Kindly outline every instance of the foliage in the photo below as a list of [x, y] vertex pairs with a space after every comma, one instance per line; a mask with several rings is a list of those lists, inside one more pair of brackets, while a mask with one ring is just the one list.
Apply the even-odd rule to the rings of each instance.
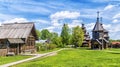
[[46, 50], [46, 46], [45, 45], [40, 43], [36, 43], [36, 47], [38, 52], [41, 51], [45, 51]]
[[64, 47], [63, 43], [62, 45], [62, 41], [61, 37], [56, 37], [52, 39], [52, 43], [57, 45], [57, 47]]
[[82, 29], [80, 28], [82, 27], [77, 26], [73, 28], [72, 37], [73, 43], [75, 46], [76, 47], [81, 46], [84, 38], [84, 33]]
[[120, 40], [116, 40], [110, 39], [110, 42], [120, 42]]
[[53, 35], [51, 36], [52, 38], [50, 39], [58, 37], [58, 33], [54, 32], [50, 33]]
[[8, 63], [13, 62], [24, 59], [32, 57], [30, 56], [9, 56], [7, 57], [3, 56], [5, 57], [0, 57], [0, 65]]
[[40, 40], [41, 34], [42, 33], [38, 30], [36, 30], [37, 35]]
[[64, 45], [68, 45], [69, 44], [70, 34], [69, 35], [70, 31], [69, 33], [69, 28], [67, 24], [64, 24], [62, 28], [61, 37], [62, 38], [62, 42]]
[[57, 46], [54, 44], [47, 44], [47, 48], [48, 50], [55, 49]]
[[14, 67], [120, 67], [120, 49], [116, 49], [115, 51], [119, 53], [114, 53], [113, 54], [112, 49], [108, 50], [101, 50], [103, 51], [95, 50], [86, 50], [85, 48], [81, 48], [79, 49], [69, 49], [61, 51], [55, 56], [51, 56], [46, 58], [40, 58], [27, 62], [13, 66]]
[[51, 38], [51, 34], [52, 35], [47, 29], [43, 29], [41, 32], [41, 39], [43, 39], [43, 40]]
[[56, 44], [50, 44], [44, 43], [46, 44], [37, 43], [36, 46], [38, 52], [41, 51], [51, 50], [56, 48], [57, 47]]

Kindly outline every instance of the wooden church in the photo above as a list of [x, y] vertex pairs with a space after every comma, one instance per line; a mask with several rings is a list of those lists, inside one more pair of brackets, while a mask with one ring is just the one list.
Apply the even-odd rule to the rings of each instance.
[[99, 12], [97, 12], [97, 20], [95, 25], [92, 31], [92, 35], [91, 44], [91, 49], [106, 49], [108, 47], [109, 43], [109, 37], [108, 32], [105, 28], [104, 30], [102, 23], [100, 23], [99, 14]]
[[91, 42], [89, 33], [88, 33], [84, 24], [82, 24], [82, 29], [84, 33], [84, 39], [82, 45], [82, 47], [90, 47], [91, 46]]

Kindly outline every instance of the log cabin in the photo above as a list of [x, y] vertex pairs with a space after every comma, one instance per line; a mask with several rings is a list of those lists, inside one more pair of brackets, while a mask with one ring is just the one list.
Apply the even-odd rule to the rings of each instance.
[[28, 23], [10, 23], [2, 24], [0, 27], [0, 56], [4, 56], [11, 52], [15, 54], [16, 55], [23, 53], [27, 51], [34, 52], [36, 50], [35, 47], [35, 41], [38, 40], [38, 36], [37, 36], [35, 27], [34, 23], [30, 22], [26, 22]]

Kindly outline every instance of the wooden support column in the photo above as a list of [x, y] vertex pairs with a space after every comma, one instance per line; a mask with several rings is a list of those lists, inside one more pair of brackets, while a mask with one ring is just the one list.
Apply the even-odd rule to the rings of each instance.
[[7, 45], [7, 51], [8, 53], [10, 48], [9, 47], [9, 43], [7, 42], [6, 41]]
[[17, 46], [17, 55], [19, 55], [19, 43]]

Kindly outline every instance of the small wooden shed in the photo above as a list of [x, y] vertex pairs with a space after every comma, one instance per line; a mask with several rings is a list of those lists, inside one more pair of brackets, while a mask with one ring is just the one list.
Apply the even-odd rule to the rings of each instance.
[[15, 54], [18, 54], [23, 53], [27, 51], [34, 52], [35, 50], [35, 40], [39, 40], [38, 39], [36, 32], [36, 31], [34, 23], [30, 22], [26, 23], [12, 23], [2, 24], [2, 26], [0, 28], [0, 56], [6, 55], [6, 54], [11, 52]]

